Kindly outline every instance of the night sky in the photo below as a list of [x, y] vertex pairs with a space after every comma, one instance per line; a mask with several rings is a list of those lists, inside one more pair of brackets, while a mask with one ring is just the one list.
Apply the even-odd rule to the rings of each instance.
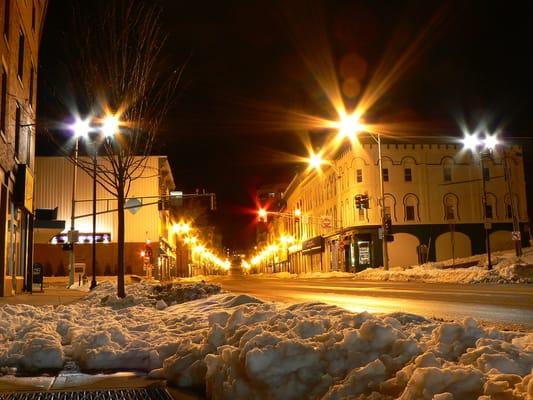
[[[168, 35], [163, 54], [165, 64], [177, 68], [186, 65], [171, 111], [163, 123], [155, 153], [168, 154], [178, 188], [190, 192], [198, 188], [216, 192], [218, 201], [216, 219], [222, 230], [225, 246], [246, 247], [254, 240], [254, 189], [263, 184], [289, 180], [296, 167], [283, 153], [307, 155], [302, 139], [307, 133], [292, 126], [289, 110], [326, 118], [335, 118], [333, 109], [315, 76], [331, 60], [330, 70], [342, 80], [354, 59], [355, 84], [342, 86], [345, 104], [355, 106], [361, 92], [358, 87], [367, 88], [380, 65], [390, 69], [414, 42], [418, 44], [401, 75], [368, 112], [373, 121], [414, 121], [423, 126], [423, 135], [462, 135], [456, 121], [465, 120], [473, 129], [480, 120], [490, 129], [502, 128], [505, 136], [527, 138], [530, 134], [533, 58], [533, 10], [521, 2], [481, 1], [462, 2], [398, 1], [194, 1], [160, 0], [155, 2], [162, 8], [162, 27]], [[39, 61], [39, 119], [46, 120], [65, 117], [69, 83], [75, 79], [66, 73], [65, 65], [76, 58], [75, 52], [63, 48], [74, 32], [71, 16], [78, 0], [50, 0]], [[316, 146], [320, 146], [321, 132], [308, 135]], [[47, 147], [42, 138], [37, 151]]]

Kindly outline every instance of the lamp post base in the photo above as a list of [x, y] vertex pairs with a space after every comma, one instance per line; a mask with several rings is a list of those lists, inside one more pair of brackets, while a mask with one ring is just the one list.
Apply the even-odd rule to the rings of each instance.
[[95, 279], [94, 278], [91, 282], [90, 289], [91, 290], [95, 289], [97, 287], [97, 283]]

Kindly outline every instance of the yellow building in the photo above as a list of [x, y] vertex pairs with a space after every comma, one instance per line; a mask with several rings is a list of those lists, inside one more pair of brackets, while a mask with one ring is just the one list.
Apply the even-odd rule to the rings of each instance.
[[0, 5], [0, 22], [3, 38], [0, 42], [0, 86], [0, 179], [2, 183], [0, 195], [0, 240], [0, 296], [10, 295], [14, 292], [20, 292], [31, 278], [32, 253], [33, 193], [36, 101], [38, 52], [47, 5], [47, 0], [19, 1], [15, 0], [1, 0]]
[[[493, 153], [484, 155], [482, 172], [480, 156], [464, 151], [461, 144], [439, 141], [410, 143], [385, 141], [382, 145], [382, 160], [385, 200], [385, 215], [391, 219], [393, 240], [388, 243], [389, 266], [407, 266], [429, 261], [462, 257], [486, 252], [486, 232], [488, 232], [492, 251], [514, 248], [512, 237], [514, 213], [520, 228], [522, 245], [529, 245], [529, 233], [522, 154], [519, 146], [500, 146]], [[366, 142], [347, 146], [340, 150], [332, 164], [322, 166], [321, 170], [298, 174], [284, 192], [285, 208], [280, 213], [277, 222], [286, 234], [292, 234], [297, 240], [289, 249], [292, 272], [329, 271], [356, 271], [367, 267], [383, 265], [380, 195], [380, 178], [378, 166], [378, 146], [374, 143]], [[356, 197], [368, 195], [368, 207], [356, 207]], [[485, 177], [486, 207], [483, 207], [483, 173]]]
[[[175, 235], [172, 228], [168, 201], [160, 200], [167, 198], [174, 187], [173, 176], [166, 156], [149, 156], [140, 178], [133, 181], [127, 199], [138, 199], [125, 205], [133, 205], [138, 200], [143, 206], [125, 211], [125, 255], [126, 273], [144, 275], [145, 261], [141, 254], [148, 240], [153, 254], [150, 263], [153, 267], [155, 276], [165, 278], [175, 274]], [[42, 264], [46, 275], [68, 275], [67, 252], [62, 250], [62, 244], [67, 243], [67, 231], [70, 225], [74, 165], [64, 157], [36, 157], [36, 178], [35, 205], [36, 209], [58, 209], [55, 217], [60, 223], [60, 229], [52, 220], [41, 224], [42, 228], [35, 228], [35, 245], [34, 256], [35, 262]], [[117, 270], [116, 261], [117, 244], [116, 242], [118, 221], [116, 212], [106, 212], [116, 210], [117, 206], [116, 200], [101, 186], [97, 184], [97, 212], [96, 225], [97, 238], [96, 261], [97, 275], [115, 275]], [[87, 276], [91, 274], [92, 256], [91, 252], [92, 234], [92, 178], [79, 168], [76, 189], [76, 216], [85, 216], [75, 219], [75, 228], [79, 233], [79, 239], [75, 246], [75, 262], [85, 264]], [[102, 158], [97, 163], [105, 162]]]

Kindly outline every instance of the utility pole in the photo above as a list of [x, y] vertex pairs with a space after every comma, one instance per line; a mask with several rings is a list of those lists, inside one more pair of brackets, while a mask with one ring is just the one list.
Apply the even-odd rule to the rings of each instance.
[[[511, 208], [511, 212], [513, 227], [513, 240], [515, 243], [515, 252], [517, 257], [522, 257], [522, 251], [520, 231], [520, 227], [518, 217], [518, 211], [516, 207], [516, 204], [512, 190], [511, 176], [507, 152], [505, 149], [502, 149], [504, 166], [505, 179], [507, 183], [508, 194], [509, 198], [509, 204]], [[515, 237], [516, 234], [519, 237]], [[515, 233], [518, 232], [518, 234]]]
[[492, 269], [491, 253], [490, 238], [490, 222], [488, 221], [487, 210], [487, 200], [486, 183], [487, 177], [485, 173], [484, 158], [490, 156], [490, 152], [480, 152], [480, 161], [482, 176], [482, 199], [483, 215], [485, 235], [485, 239], [486, 249], [488, 261], [488, 270]]

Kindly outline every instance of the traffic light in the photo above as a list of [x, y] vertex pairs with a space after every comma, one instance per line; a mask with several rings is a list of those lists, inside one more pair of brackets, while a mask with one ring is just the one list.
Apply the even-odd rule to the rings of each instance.
[[359, 209], [363, 208], [362, 205], [362, 196], [360, 195], [356, 195], [355, 198], [355, 204], [357, 209]]
[[265, 209], [261, 208], [258, 211], [258, 216], [259, 222], [266, 222], [267, 220], [267, 211]]
[[368, 194], [359, 194], [355, 196], [355, 204], [357, 209], [369, 209], [369, 198]]
[[386, 217], [385, 215], [385, 234], [390, 235], [392, 235], [392, 222], [391, 217], [387, 215]]
[[364, 194], [361, 196], [362, 208], [369, 209], [369, 198], [368, 194]]

